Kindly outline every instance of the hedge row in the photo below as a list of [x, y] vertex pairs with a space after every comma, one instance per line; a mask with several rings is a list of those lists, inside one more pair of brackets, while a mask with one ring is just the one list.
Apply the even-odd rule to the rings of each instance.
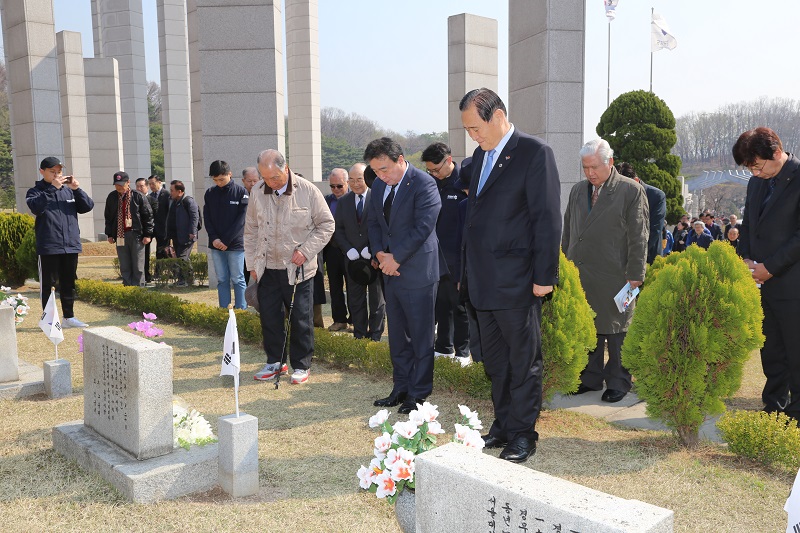
[[[129, 287], [92, 280], [78, 280], [76, 284], [81, 299], [87, 302], [135, 312], [151, 312], [157, 314], [160, 320], [176, 324], [208, 334], [224, 335], [228, 317], [228, 310], [199, 303], [190, 303], [175, 296], [137, 287]], [[320, 328], [315, 328], [315, 359], [344, 370], [359, 370], [376, 375], [391, 376], [392, 369], [388, 343], [353, 338], [349, 335], [335, 334]], [[462, 369], [459, 363], [446, 358], [437, 358], [435, 362], [434, 385], [437, 389], [463, 392], [477, 398], [489, 399], [491, 395], [490, 383], [483, 370], [483, 365], [473, 365]], [[242, 310], [235, 310], [240, 342], [261, 346], [262, 342], [261, 326], [258, 315]]]

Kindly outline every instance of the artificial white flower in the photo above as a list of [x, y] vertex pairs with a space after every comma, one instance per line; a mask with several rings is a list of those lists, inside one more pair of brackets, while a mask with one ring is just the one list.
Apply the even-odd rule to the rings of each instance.
[[362, 465], [359, 469], [357, 473], [359, 480], [359, 484], [361, 488], [366, 490], [369, 489], [372, 483], [375, 476], [373, 470]]
[[388, 419], [389, 411], [385, 409], [379, 411], [369, 419], [369, 427], [374, 428], [378, 427], [384, 423]]
[[374, 482], [377, 484], [376, 496], [379, 498], [385, 498], [394, 495], [396, 491], [396, 483], [392, 478], [390, 472], [385, 471], [377, 477]]
[[413, 481], [415, 469], [413, 460], [409, 462], [402, 461], [398, 461], [391, 470], [391, 476], [393, 480], [398, 481]]
[[485, 443], [480, 433], [477, 429], [470, 429], [467, 433], [463, 441], [463, 444], [468, 447], [479, 449], [484, 449]]
[[425, 421], [430, 422], [435, 421], [439, 414], [437, 405], [433, 405], [426, 401], [421, 405], [417, 403], [417, 409]]
[[442, 428], [440, 423], [437, 421], [433, 421], [428, 423], [428, 434], [432, 434], [432, 435], [445, 433], [444, 429]]
[[400, 421], [395, 423], [393, 427], [393, 431], [397, 434], [407, 439], [411, 439], [418, 431], [418, 427], [414, 422], [410, 421], [406, 421], [404, 422]]
[[467, 435], [471, 428], [465, 425], [458, 424], [454, 424], [455, 430], [453, 438], [455, 442], [463, 443]]

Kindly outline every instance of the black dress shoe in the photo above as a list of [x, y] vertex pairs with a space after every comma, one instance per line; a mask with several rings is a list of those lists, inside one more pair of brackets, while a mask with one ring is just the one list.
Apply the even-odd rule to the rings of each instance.
[[624, 398], [627, 394], [627, 392], [612, 389], [608, 389], [602, 394], [601, 401], [609, 403], [614, 403], [618, 402]]
[[570, 395], [580, 395], [589, 392], [597, 391], [594, 389], [590, 388], [583, 384], [580, 384], [577, 390], [577, 391], [570, 393]]
[[405, 392], [398, 393], [392, 392], [388, 397], [380, 399], [374, 401], [374, 406], [381, 407], [393, 407], [399, 404], [405, 400], [406, 396]]
[[517, 463], [521, 463], [526, 461], [529, 457], [535, 453], [536, 447], [536, 440], [529, 439], [525, 437], [518, 437], [509, 442], [509, 443], [500, 454], [498, 458]]
[[398, 411], [399, 414], [408, 414], [412, 411], [417, 409], [417, 403], [422, 404], [426, 400], [410, 397], [406, 397]]
[[496, 448], [504, 448], [509, 443], [505, 440], [490, 434], [486, 435], [482, 436], [484, 443], [484, 447], [489, 449]]

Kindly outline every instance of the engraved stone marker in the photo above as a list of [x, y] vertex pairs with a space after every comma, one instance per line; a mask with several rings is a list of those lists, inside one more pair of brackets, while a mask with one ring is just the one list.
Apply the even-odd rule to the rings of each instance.
[[0, 383], [15, 381], [20, 379], [17, 345], [15, 317], [15, 312], [13, 308], [5, 306], [0, 306], [0, 339], [3, 339], [4, 346], [0, 353]]
[[84, 424], [141, 461], [173, 452], [172, 403], [172, 350], [170, 346], [160, 344], [114, 327], [84, 329]]

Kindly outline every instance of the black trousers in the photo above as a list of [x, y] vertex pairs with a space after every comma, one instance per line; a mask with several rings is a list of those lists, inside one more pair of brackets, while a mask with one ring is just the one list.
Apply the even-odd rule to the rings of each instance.
[[[191, 262], [190, 257], [192, 250], [194, 246], [194, 242], [190, 242], [186, 244], [181, 244], [177, 242], [175, 238], [171, 238], [172, 245], [176, 253], [177, 258], [181, 259], [189, 264], [188, 271], [191, 272]], [[182, 269], [178, 274], [178, 281], [186, 281], [183, 275]]]
[[52, 289], [58, 280], [63, 319], [74, 317], [75, 283], [77, 277], [78, 253], [72, 254], [40, 255], [39, 260], [40, 295], [42, 304], [43, 311], [51, 294]]
[[762, 307], [764, 312], [763, 331], [765, 342], [761, 350], [762, 368], [766, 378], [766, 382], [762, 394], [762, 399], [767, 408], [785, 411], [789, 415], [800, 419], [800, 328], [797, 321], [800, 316], [800, 300], [778, 300], [770, 298], [762, 298]]
[[486, 373], [490, 376], [495, 418], [489, 433], [503, 440], [511, 440], [521, 436], [535, 441], [539, 437], [534, 427], [541, 409], [542, 397], [542, 380], [543, 362], [541, 348], [541, 298], [536, 298], [534, 304], [525, 308], [502, 310], [477, 310], [482, 352]]
[[150, 283], [152, 280], [151, 268], [150, 264], [151, 254], [151, 243], [145, 244], [144, 253], [144, 270], [145, 282]]
[[355, 338], [367, 338], [380, 342], [385, 326], [386, 306], [383, 293], [383, 277], [380, 273], [374, 282], [367, 286], [361, 285], [354, 281], [347, 273], [347, 302], [353, 325]]
[[345, 289], [346, 279], [345, 256], [338, 248], [329, 245], [325, 251], [325, 261], [331, 299], [331, 312], [334, 323], [348, 323], [348, 311], [345, 300]]
[[469, 348], [471, 357], [473, 362], [483, 362], [480, 337], [480, 330], [477, 316], [477, 312], [470, 302], [466, 301], [464, 304], [468, 318], [469, 326]]
[[[284, 309], [288, 310], [291, 303], [294, 286], [290, 284], [286, 269], [266, 269], [258, 282], [258, 297], [264, 349], [267, 357], [267, 363], [277, 363], [281, 361], [286, 340], [284, 313]], [[297, 285], [291, 314], [289, 347], [289, 360], [293, 369], [308, 369], [311, 364], [314, 348], [313, 317], [313, 277]]]
[[435, 311], [435, 319], [437, 324], [436, 337], [434, 347], [436, 352], [447, 354], [454, 354], [459, 357], [467, 357], [469, 353], [469, 341], [470, 335], [469, 320], [465, 306], [460, 301], [457, 285], [449, 275], [445, 275], [440, 280], [436, 298]]
[[[582, 384], [594, 390], [602, 390], [604, 381], [608, 389], [629, 392], [632, 386], [631, 373], [621, 364], [621, 348], [627, 332], [612, 334], [597, 334], [597, 346], [588, 356], [588, 362], [580, 377]], [[604, 365], [605, 345], [607, 341], [608, 347], [609, 360]]]

